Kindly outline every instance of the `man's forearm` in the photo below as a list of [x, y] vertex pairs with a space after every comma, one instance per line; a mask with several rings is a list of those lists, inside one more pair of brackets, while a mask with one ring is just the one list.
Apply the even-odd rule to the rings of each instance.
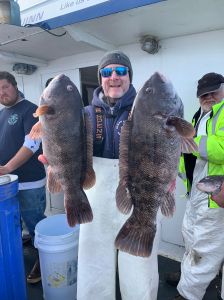
[[[12, 172], [21, 166], [25, 163], [32, 157], [33, 153], [31, 150], [23, 146], [20, 149], [10, 161], [4, 166], [8, 172], [6, 173], [10, 173]], [[0, 169], [0, 175], [1, 173], [1, 167]]]

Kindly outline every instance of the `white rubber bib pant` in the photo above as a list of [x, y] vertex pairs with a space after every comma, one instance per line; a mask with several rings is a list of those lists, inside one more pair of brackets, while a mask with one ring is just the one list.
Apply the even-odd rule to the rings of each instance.
[[[116, 206], [115, 195], [119, 177], [118, 160], [101, 158], [94, 158], [94, 169], [96, 173], [96, 185], [91, 189], [87, 193], [93, 212], [94, 219], [92, 223], [84, 224], [80, 226], [78, 265], [77, 296], [77, 300], [116, 300], [115, 291], [116, 269], [117, 251], [114, 246], [114, 242], [118, 232], [128, 217], [119, 212]], [[156, 300], [158, 287], [158, 274], [157, 251], [160, 233], [160, 225], [156, 225], [158, 226], [157, 234], [154, 241], [154, 245], [152, 253], [149, 258], [144, 258], [133, 256], [123, 252], [119, 251], [118, 256], [118, 262], [119, 278], [122, 300]]]

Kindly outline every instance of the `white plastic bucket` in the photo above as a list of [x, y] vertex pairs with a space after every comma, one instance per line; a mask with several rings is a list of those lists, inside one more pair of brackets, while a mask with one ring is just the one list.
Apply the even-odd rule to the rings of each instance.
[[36, 248], [38, 248], [39, 252], [43, 292], [43, 296], [45, 300], [76, 300], [77, 282], [77, 269], [78, 247], [79, 227], [78, 225], [72, 228], [67, 224], [66, 214], [58, 214], [42, 220], [35, 226], [35, 239], [34, 243]]

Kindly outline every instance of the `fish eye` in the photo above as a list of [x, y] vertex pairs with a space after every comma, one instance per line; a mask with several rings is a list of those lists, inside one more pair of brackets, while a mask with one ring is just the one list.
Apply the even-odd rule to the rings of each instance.
[[148, 95], [149, 94], [152, 93], [153, 89], [151, 87], [147, 87], [145, 91]]
[[67, 91], [72, 91], [73, 89], [72, 85], [68, 85], [67, 87]]

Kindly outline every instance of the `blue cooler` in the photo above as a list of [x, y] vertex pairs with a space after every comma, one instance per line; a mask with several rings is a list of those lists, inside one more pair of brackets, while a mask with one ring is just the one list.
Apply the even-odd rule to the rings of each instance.
[[15, 175], [4, 175], [0, 177], [0, 299], [5, 300], [15, 300], [19, 299], [23, 300], [27, 300], [26, 288], [23, 253], [20, 221], [19, 204], [17, 197], [18, 189], [18, 177]]

